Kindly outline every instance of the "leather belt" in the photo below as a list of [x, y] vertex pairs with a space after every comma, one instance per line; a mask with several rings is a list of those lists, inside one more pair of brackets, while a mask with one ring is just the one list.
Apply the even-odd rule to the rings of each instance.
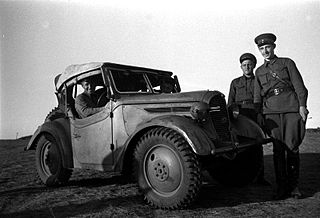
[[272, 89], [267, 93], [268, 94], [264, 97], [269, 98], [273, 96], [277, 96], [284, 92], [292, 91], [292, 88], [290, 87], [284, 87], [280, 88]]
[[253, 104], [253, 100], [245, 100], [241, 101], [238, 101], [235, 103], [240, 104]]

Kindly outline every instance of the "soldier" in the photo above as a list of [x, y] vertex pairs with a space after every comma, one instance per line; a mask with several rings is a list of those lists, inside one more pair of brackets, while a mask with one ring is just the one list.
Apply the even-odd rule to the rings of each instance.
[[[254, 76], [253, 71], [255, 67], [257, 62], [256, 58], [253, 54], [249, 53], [245, 53], [240, 56], [240, 67], [243, 73], [243, 75], [231, 81], [228, 102], [228, 106], [234, 105], [234, 104], [238, 105], [240, 114], [244, 115], [256, 122], [257, 122], [257, 114], [255, 110], [253, 102], [254, 86]], [[263, 148], [262, 145], [258, 155], [261, 157], [261, 168], [258, 175], [256, 179], [256, 183], [263, 185], [270, 185], [270, 183], [264, 179], [264, 165]]]
[[96, 85], [94, 83], [90, 78], [86, 78], [81, 81], [81, 84], [84, 90], [82, 94], [78, 95], [75, 100], [75, 106], [76, 110], [79, 115], [80, 118], [85, 118], [101, 111], [105, 108], [104, 107], [100, 107], [97, 105], [98, 101], [97, 97], [94, 92], [95, 92]]
[[305, 132], [305, 124], [308, 113], [306, 107], [308, 92], [294, 61], [289, 58], [277, 57], [274, 52], [275, 47], [276, 35], [269, 33], [258, 35], [254, 40], [258, 48], [264, 59], [264, 63], [256, 71], [255, 79], [254, 100], [255, 106], [257, 111], [263, 110], [265, 126], [268, 133], [273, 139], [273, 155], [275, 172], [277, 187], [277, 192], [274, 199], [284, 199], [290, 196], [294, 198], [300, 198], [301, 194], [298, 188], [299, 170], [300, 163], [299, 154], [299, 146], [302, 142]]
[[163, 80], [160, 85], [160, 92], [163, 93], [172, 93], [174, 90], [174, 80], [170, 78], [167, 78]]
[[243, 73], [243, 75], [231, 81], [228, 102], [228, 106], [235, 104], [239, 105], [240, 113], [250, 118], [256, 122], [256, 115], [254, 109], [253, 99], [254, 87], [254, 76], [253, 71], [256, 65], [256, 60], [255, 56], [250, 53], [245, 53], [240, 56], [240, 67]]

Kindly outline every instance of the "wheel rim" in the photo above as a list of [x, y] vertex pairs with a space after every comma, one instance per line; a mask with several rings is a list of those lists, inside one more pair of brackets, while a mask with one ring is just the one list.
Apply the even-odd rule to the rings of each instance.
[[183, 173], [183, 169], [178, 154], [171, 148], [166, 145], [162, 144], [158, 144], [148, 151], [147, 155], [145, 156], [144, 163], [144, 169], [145, 177], [150, 187], [160, 195], [165, 196], [170, 196], [176, 193], [182, 183]]
[[57, 148], [55, 144], [49, 141], [46, 141], [46, 142], [42, 148], [41, 150], [40, 157], [40, 162], [41, 168], [46, 175], [48, 176], [56, 174], [56, 173], [58, 169], [58, 153]]

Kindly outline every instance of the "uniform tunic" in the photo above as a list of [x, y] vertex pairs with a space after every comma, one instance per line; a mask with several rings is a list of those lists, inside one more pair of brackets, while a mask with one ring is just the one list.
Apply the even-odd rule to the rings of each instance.
[[244, 105], [244, 107], [245, 107], [253, 108], [253, 104], [254, 84], [254, 76], [248, 78], [244, 76], [242, 76], [232, 80], [230, 87], [228, 101], [228, 105], [230, 105], [234, 103], [239, 104], [240, 104], [245, 101], [250, 101], [253, 103]]
[[[256, 71], [255, 87], [254, 94], [254, 103], [263, 103], [263, 114], [283, 113], [294, 112], [299, 112], [299, 106], [306, 106], [307, 100], [308, 92], [304, 84], [301, 76], [295, 64], [291, 59], [287, 58], [280, 58], [276, 57], [269, 62], [265, 61], [263, 65], [259, 67]], [[292, 91], [288, 91], [284, 92], [279, 95], [266, 98], [265, 97], [271, 89], [282, 88], [288, 86], [289, 83], [293, 86]], [[279, 76], [283, 80], [287, 82], [288, 84], [286, 84], [278, 79], [273, 77], [270, 72], [269, 68]]]
[[230, 85], [229, 95], [228, 100], [228, 105], [236, 104], [238, 105], [240, 109], [240, 113], [250, 118], [255, 121], [256, 121], [256, 114], [254, 110], [253, 97], [254, 99], [254, 76], [253, 76], [249, 78], [243, 75], [243, 76], [237, 78], [233, 80], [232, 81]]

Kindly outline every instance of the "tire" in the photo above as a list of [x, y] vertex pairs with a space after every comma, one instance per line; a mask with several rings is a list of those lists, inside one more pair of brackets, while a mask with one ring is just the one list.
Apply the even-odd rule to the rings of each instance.
[[60, 148], [58, 143], [51, 134], [41, 135], [37, 144], [36, 153], [36, 166], [38, 174], [41, 180], [45, 185], [50, 186], [55, 186], [59, 185], [64, 184], [71, 178], [72, 170], [64, 168], [62, 164], [62, 158]]
[[65, 115], [61, 109], [57, 107], [56, 107], [46, 116], [45, 121], [45, 122], [49, 122], [59, 118], [64, 118], [65, 116]]
[[192, 151], [185, 139], [175, 131], [168, 128], [155, 128], [143, 135], [139, 142], [134, 154], [135, 163], [134, 168], [134, 172], [139, 186], [144, 195], [146, 201], [153, 206], [162, 209], [174, 209], [183, 208], [191, 204], [197, 196], [201, 186], [201, 173], [198, 158]]
[[257, 147], [252, 147], [240, 153], [238, 153], [235, 159], [231, 160], [223, 156], [214, 158], [214, 160], [210, 164], [214, 167], [209, 169], [208, 170], [210, 175], [220, 183], [224, 185], [239, 187], [241, 187], [253, 182], [256, 178], [263, 165], [261, 158], [262, 154], [260, 153], [263, 152], [262, 147], [256, 146]]

